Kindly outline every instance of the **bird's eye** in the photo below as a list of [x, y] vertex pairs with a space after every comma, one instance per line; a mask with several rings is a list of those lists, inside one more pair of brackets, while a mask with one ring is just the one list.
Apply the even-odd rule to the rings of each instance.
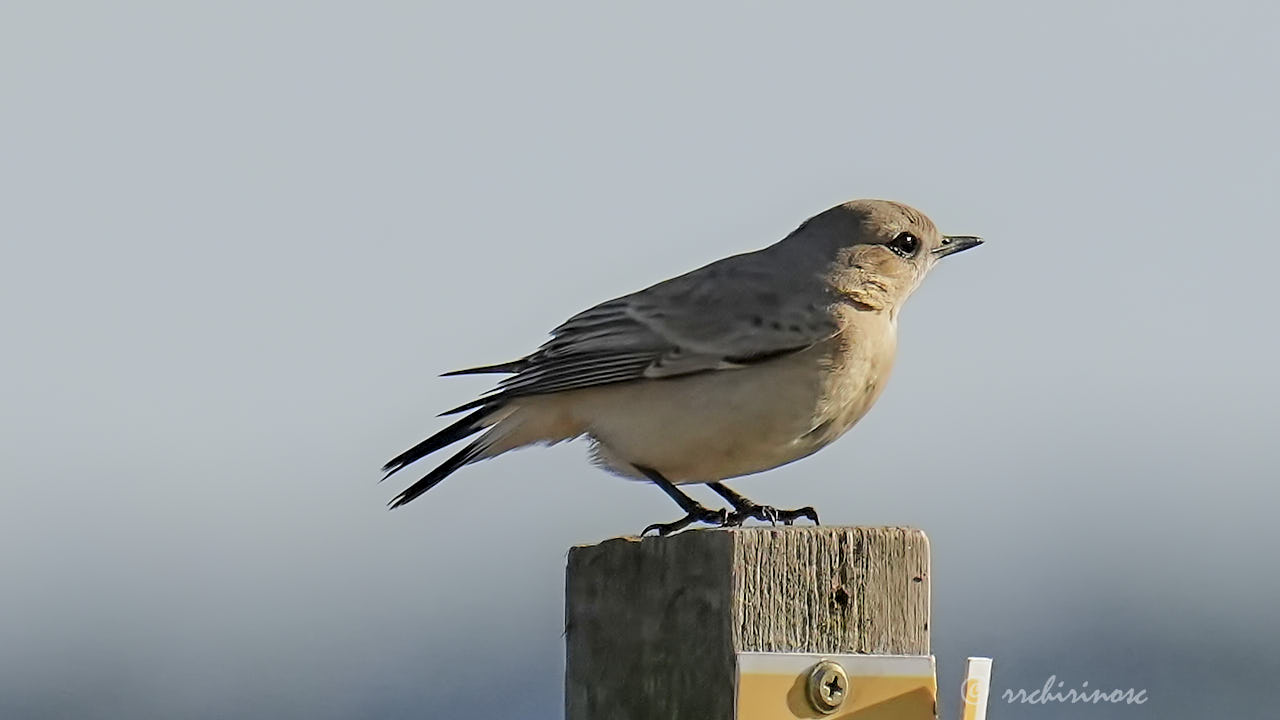
[[888, 245], [888, 247], [903, 257], [909, 257], [915, 254], [919, 247], [920, 243], [919, 239], [911, 233], [906, 232], [902, 232], [895, 237]]

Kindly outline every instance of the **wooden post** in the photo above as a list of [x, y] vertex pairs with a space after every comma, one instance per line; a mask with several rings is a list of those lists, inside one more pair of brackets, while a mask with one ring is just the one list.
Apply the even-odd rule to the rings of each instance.
[[929, 554], [927, 538], [921, 530], [887, 527], [782, 527], [688, 531], [664, 538], [619, 538], [571, 549], [568, 557], [566, 616], [566, 720], [734, 720], [735, 654], [742, 651], [929, 655]]

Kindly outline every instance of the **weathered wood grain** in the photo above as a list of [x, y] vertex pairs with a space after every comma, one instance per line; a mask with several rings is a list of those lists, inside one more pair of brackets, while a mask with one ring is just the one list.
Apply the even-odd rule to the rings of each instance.
[[568, 560], [566, 611], [566, 707], [568, 720], [732, 720], [736, 651], [904, 654], [929, 654], [929, 549], [924, 532], [906, 528], [791, 527], [691, 531], [664, 538], [621, 538], [571, 549]]

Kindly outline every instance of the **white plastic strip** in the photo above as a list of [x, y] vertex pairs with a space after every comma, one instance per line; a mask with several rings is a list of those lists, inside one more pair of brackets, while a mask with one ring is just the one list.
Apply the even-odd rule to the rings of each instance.
[[992, 658], [971, 657], [967, 659], [963, 692], [962, 720], [985, 720], [987, 710], [992, 664]]

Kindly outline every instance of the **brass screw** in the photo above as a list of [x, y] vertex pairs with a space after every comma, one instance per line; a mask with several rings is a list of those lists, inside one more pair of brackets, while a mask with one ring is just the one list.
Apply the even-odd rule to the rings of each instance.
[[831, 714], [841, 707], [849, 693], [849, 683], [846, 673], [840, 665], [831, 661], [824, 660], [815, 665], [808, 675], [808, 694], [810, 702], [814, 709], [823, 714]]

